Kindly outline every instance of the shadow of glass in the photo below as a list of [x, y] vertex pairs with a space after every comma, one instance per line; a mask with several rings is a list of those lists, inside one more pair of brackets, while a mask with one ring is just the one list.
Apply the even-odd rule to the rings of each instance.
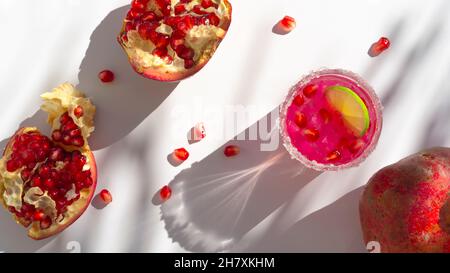
[[[283, 147], [279, 145], [271, 151], [264, 151], [262, 145], [279, 137], [278, 129], [261, 130], [261, 125], [269, 120], [278, 109], [277, 108], [231, 141], [218, 149], [200, 162], [194, 163], [191, 168], [185, 170], [178, 174], [170, 183], [173, 193], [172, 198], [161, 206], [162, 214], [169, 236], [187, 250], [197, 252], [213, 252], [230, 250], [243, 236], [286, 202], [293, 198], [298, 191], [307, 183], [317, 177], [321, 173], [307, 169], [291, 158]], [[226, 158], [223, 152], [225, 146], [231, 144], [238, 145], [241, 151], [239, 155], [233, 158]], [[251, 140], [252, 134], [256, 139]]]
[[[154, 81], [143, 77], [134, 72], [116, 38], [121, 28], [122, 22], [130, 6], [124, 6], [109, 13], [92, 34], [90, 44], [80, 67], [78, 88], [88, 95], [97, 107], [96, 124], [96, 130], [89, 141], [93, 151], [109, 146], [127, 135], [135, 128], [167, 98], [179, 83], [169, 83]], [[97, 76], [99, 72], [105, 69], [112, 70], [116, 76], [115, 82], [108, 84], [101, 83]]]
[[266, 240], [261, 240], [254, 244], [249, 246], [245, 251], [256, 252], [345, 252], [367, 252], [362, 239], [362, 232], [360, 227], [359, 214], [359, 200], [365, 187], [361, 187], [347, 194], [330, 205], [315, 212], [299, 221], [287, 229], [268, 230], [266, 233], [261, 235]]

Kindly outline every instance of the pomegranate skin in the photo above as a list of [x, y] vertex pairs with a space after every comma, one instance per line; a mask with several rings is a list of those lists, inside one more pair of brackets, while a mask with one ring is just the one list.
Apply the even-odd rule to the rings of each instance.
[[188, 78], [194, 75], [200, 71], [208, 63], [215, 53], [215, 52], [225, 37], [228, 31], [231, 24], [233, 8], [232, 7], [228, 0], [223, 0], [223, 2], [226, 7], [226, 11], [228, 19], [223, 23], [225, 24], [221, 26], [225, 32], [213, 43], [212, 50], [206, 50], [202, 54], [198, 61], [192, 68], [188, 69], [181, 69], [178, 71], [171, 72], [163, 71], [159, 71], [158, 69], [150, 68], [144, 68], [140, 66], [138, 61], [137, 61], [126, 53], [126, 46], [122, 38], [122, 35], [126, 29], [126, 21], [123, 22], [122, 27], [120, 33], [117, 37], [117, 41], [120, 45], [126, 54], [129, 62], [134, 71], [144, 77], [153, 80], [164, 82], [178, 82]]
[[[91, 174], [91, 178], [93, 183], [89, 188], [89, 193], [84, 203], [78, 211], [72, 216], [68, 222], [63, 225], [59, 225], [59, 226], [51, 229], [43, 230], [36, 232], [32, 230], [28, 230], [28, 237], [35, 240], [42, 240], [48, 238], [57, 234], [61, 232], [67, 228], [77, 220], [86, 210], [89, 206], [94, 194], [97, 184], [97, 166], [95, 158], [93, 153], [90, 150], [87, 155], [89, 158]], [[6, 153], [6, 151], [12, 149], [13, 141], [16, 135], [22, 134], [27, 128], [19, 128], [16, 132], [10, 139], [7, 144], [3, 152], [3, 157]], [[6, 205], [0, 199], [0, 206], [3, 205], [6, 209]]]
[[450, 253], [450, 148], [436, 147], [418, 153], [405, 158], [394, 164], [386, 167], [377, 172], [369, 181], [360, 200], [360, 218], [365, 244], [375, 240], [381, 247], [381, 252], [392, 253], [419, 253], [438, 252]]

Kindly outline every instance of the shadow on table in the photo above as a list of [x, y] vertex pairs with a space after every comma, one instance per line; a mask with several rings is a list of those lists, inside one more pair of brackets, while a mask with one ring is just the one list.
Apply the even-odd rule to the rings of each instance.
[[[297, 162], [291, 158], [282, 145], [278, 145], [279, 133], [273, 122], [270, 126], [266, 126], [266, 121], [274, 121], [277, 108], [238, 136], [235, 140], [231, 141], [218, 149], [200, 162], [194, 163], [192, 167], [181, 172], [169, 184], [174, 192], [170, 200], [161, 206], [162, 216], [170, 237], [187, 250], [197, 252], [226, 251], [232, 248], [243, 236], [286, 202], [293, 198], [298, 191], [307, 183], [316, 177], [321, 173], [304, 168]], [[234, 144], [239, 146], [241, 150], [240, 154], [233, 158], [226, 158], [223, 152], [225, 145]], [[276, 148], [269, 151], [264, 150], [272, 147]]]
[[[126, 55], [117, 41], [117, 36], [121, 28], [123, 19], [131, 6], [124, 6], [109, 13], [92, 34], [90, 44], [80, 67], [78, 88], [88, 95], [97, 107], [96, 124], [96, 130], [89, 141], [93, 151], [107, 147], [126, 136], [133, 130], [165, 100], [177, 86], [178, 82], [174, 83], [160, 82], [144, 78], [135, 72], [129, 63]], [[97, 76], [99, 72], [105, 69], [115, 72], [116, 78], [113, 83], [107, 84], [101, 83]]]
[[[134, 72], [127, 60], [127, 56], [122, 50], [116, 39], [129, 6], [125, 6], [115, 10], [108, 14], [91, 35], [91, 41], [80, 67], [78, 88], [84, 92], [90, 97], [97, 108], [96, 121], [96, 130], [89, 141], [93, 150], [101, 149], [111, 145], [129, 134], [167, 98], [179, 83], [163, 83], [144, 78]], [[0, 237], [0, 251], [13, 252], [34, 252], [49, 243], [50, 239], [39, 241], [33, 241], [26, 236], [26, 230], [14, 223], [9, 213], [1, 209], [0, 216], [0, 229], [3, 233]], [[19, 127], [28, 126], [38, 127], [45, 134], [50, 133], [50, 127], [46, 123], [47, 115], [39, 109], [34, 115], [21, 123]], [[105, 69], [109, 69], [115, 72], [116, 78], [112, 84], [102, 84], [97, 77], [98, 72]], [[0, 149], [3, 150], [10, 138], [0, 141]], [[62, 236], [57, 236], [57, 244]]]
[[258, 236], [265, 239], [260, 240], [249, 246], [245, 251], [256, 252], [343, 252], [358, 253], [367, 252], [362, 239], [362, 235], [359, 218], [359, 200], [365, 187], [361, 187], [347, 194], [330, 205], [323, 208], [298, 221], [293, 225], [287, 229], [281, 228], [270, 229], [263, 234]]

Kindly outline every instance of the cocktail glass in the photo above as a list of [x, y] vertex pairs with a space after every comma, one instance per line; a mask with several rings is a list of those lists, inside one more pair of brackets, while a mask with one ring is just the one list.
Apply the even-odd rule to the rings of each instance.
[[323, 69], [314, 72], [302, 78], [299, 83], [292, 87], [280, 109], [280, 128], [284, 146], [293, 158], [303, 163], [306, 167], [321, 171], [335, 171], [357, 166], [365, 160], [376, 147], [382, 128], [382, 105], [374, 90], [358, 75], [349, 71], [338, 69]]

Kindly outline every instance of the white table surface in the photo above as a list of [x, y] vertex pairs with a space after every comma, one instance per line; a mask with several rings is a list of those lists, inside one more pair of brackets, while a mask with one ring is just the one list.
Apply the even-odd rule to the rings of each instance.
[[[46, 130], [45, 115], [38, 111], [40, 101], [39, 94], [67, 81], [74, 83], [91, 97], [98, 108], [95, 131], [91, 141], [98, 163], [99, 177], [97, 191], [108, 187], [115, 200], [105, 208], [92, 204], [83, 216], [63, 233], [42, 241], [33, 241], [27, 238], [23, 229], [16, 225], [5, 211], [0, 212], [0, 252], [66, 252], [79, 250], [83, 252], [183, 252], [187, 251], [330, 252], [365, 252], [359, 224], [358, 201], [362, 187], [377, 170], [423, 148], [440, 145], [450, 146], [450, 1], [446, 0], [364, 0], [233, 0], [233, 23], [226, 38], [209, 64], [195, 76], [177, 84], [166, 84], [144, 79], [133, 72], [115, 39], [129, 4], [129, 0], [53, 0], [27, 1], [1, 0], [0, 5], [0, 24], [2, 31], [0, 74], [0, 140], [2, 149], [10, 135], [21, 125], [36, 125]], [[243, 152], [238, 158], [224, 159], [221, 146], [233, 137], [224, 133], [224, 121], [231, 118], [230, 106], [248, 107], [259, 111], [238, 124], [237, 132], [243, 131], [275, 109], [282, 101], [288, 89], [302, 75], [320, 67], [345, 68], [361, 74], [375, 89], [384, 103], [384, 126], [377, 150], [359, 168], [321, 174], [303, 169], [297, 162], [290, 160], [282, 147], [270, 152], [260, 152], [261, 141], [237, 141]], [[287, 13], [297, 19], [297, 29], [283, 37], [272, 32], [272, 26]], [[368, 47], [383, 34], [391, 39], [392, 49], [377, 58], [367, 56]], [[207, 139], [192, 145], [187, 144], [186, 133], [196, 121], [203, 121], [207, 128]], [[189, 161], [173, 167], [166, 158], [177, 147], [186, 147], [191, 153]], [[174, 188], [173, 198], [161, 207], [153, 196], [168, 182]], [[96, 73], [105, 68], [113, 70], [118, 78], [111, 86], [99, 83]]]

